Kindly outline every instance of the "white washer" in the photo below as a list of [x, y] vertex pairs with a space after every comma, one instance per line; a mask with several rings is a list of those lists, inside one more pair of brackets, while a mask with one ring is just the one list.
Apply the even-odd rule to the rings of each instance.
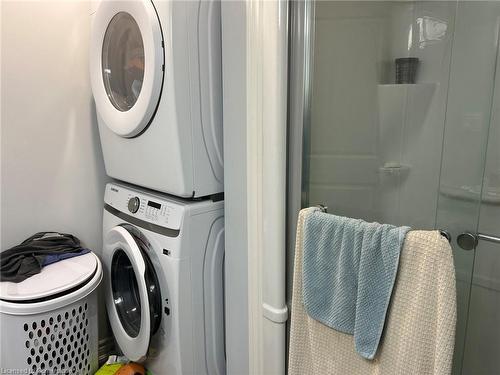
[[223, 264], [224, 260], [224, 230], [223, 201], [215, 202], [211, 200], [188, 201], [134, 188], [126, 185], [113, 183], [106, 186], [103, 225], [104, 246], [103, 257], [107, 311], [116, 340], [124, 354], [131, 360], [143, 361], [154, 374], [206, 374], [221, 375], [225, 373]]
[[222, 111], [221, 80], [221, 30], [219, 1], [198, 1], [102, 0], [93, 17], [90, 52], [90, 74], [106, 170], [109, 176], [141, 186], [183, 197], [202, 197], [223, 191]]

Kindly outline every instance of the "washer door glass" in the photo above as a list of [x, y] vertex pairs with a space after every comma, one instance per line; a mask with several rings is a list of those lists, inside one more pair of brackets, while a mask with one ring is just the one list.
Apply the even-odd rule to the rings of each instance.
[[[111, 266], [111, 281], [113, 300], [117, 313], [123, 328], [129, 336], [135, 338], [139, 334], [141, 327], [141, 299], [136, 275], [130, 259], [122, 249], [117, 249], [113, 256]], [[146, 267], [143, 277], [146, 287], [148, 299], [150, 324], [150, 332], [153, 336], [158, 329], [161, 321], [161, 296], [159, 282], [153, 265], [147, 254], [146, 248], [147, 244], [141, 239], [134, 236], [133, 237], [141, 251], [143, 260]]]
[[126, 254], [122, 249], [118, 249], [115, 253], [113, 257], [111, 269], [111, 277], [113, 301], [121, 323], [127, 334], [131, 337], [137, 337], [140, 331], [141, 323], [141, 307], [138, 283], [130, 260]]
[[148, 242], [134, 234], [137, 229], [129, 230], [124, 226], [118, 226], [111, 229], [106, 235], [104, 240], [103, 259], [107, 272], [106, 293], [106, 305], [110, 323], [116, 340], [124, 355], [134, 361], [141, 361], [146, 357], [152, 335], [154, 335], [160, 326], [162, 302], [159, 281], [150, 257], [154, 255]]
[[144, 280], [146, 285], [149, 305], [149, 315], [151, 323], [150, 330], [151, 336], [155, 334], [160, 326], [161, 318], [162, 304], [161, 291], [158, 278], [153, 264], [150, 257], [147, 254], [154, 251], [148, 241], [137, 229], [130, 225], [124, 225], [133, 235], [134, 239], [141, 250], [146, 267], [146, 271], [144, 275]]
[[102, 55], [102, 75], [106, 92], [111, 102], [116, 109], [123, 112], [127, 111], [134, 106], [140, 94], [144, 77], [145, 63], [144, 44], [138, 24], [130, 14], [125, 12], [119, 12], [112, 19], [107, 29], [104, 37]]

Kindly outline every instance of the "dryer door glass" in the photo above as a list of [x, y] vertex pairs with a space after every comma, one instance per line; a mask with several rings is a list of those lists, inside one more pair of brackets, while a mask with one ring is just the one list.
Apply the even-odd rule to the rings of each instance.
[[140, 94], [144, 77], [145, 64], [143, 40], [141, 34], [138, 24], [130, 14], [125, 12], [119, 12], [112, 19], [106, 31], [104, 38], [102, 54], [102, 73], [105, 89], [109, 99], [115, 108], [123, 112], [127, 111], [134, 106]]
[[145, 131], [153, 118], [160, 99], [164, 76], [164, 45], [160, 22], [152, 1], [101, 1], [92, 23], [90, 51], [90, 79], [100, 126], [104, 125], [117, 136], [129, 138], [138, 136]]

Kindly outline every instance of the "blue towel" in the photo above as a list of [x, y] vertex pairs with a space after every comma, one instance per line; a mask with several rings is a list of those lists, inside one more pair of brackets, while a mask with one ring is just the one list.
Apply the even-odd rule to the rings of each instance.
[[384, 326], [387, 311], [398, 267], [400, 253], [406, 234], [411, 228], [375, 223], [368, 223], [362, 220], [336, 216], [315, 210], [306, 216], [304, 223], [303, 262], [303, 297], [305, 308], [309, 316], [332, 328], [345, 333], [354, 335], [355, 349], [364, 358], [373, 359], [377, 350]]

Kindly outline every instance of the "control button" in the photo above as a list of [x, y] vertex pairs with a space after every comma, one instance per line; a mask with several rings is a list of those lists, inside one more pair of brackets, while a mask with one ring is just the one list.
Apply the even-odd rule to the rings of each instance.
[[140, 204], [140, 199], [137, 197], [133, 197], [129, 199], [128, 204], [128, 208], [131, 213], [135, 213], [139, 210]]

